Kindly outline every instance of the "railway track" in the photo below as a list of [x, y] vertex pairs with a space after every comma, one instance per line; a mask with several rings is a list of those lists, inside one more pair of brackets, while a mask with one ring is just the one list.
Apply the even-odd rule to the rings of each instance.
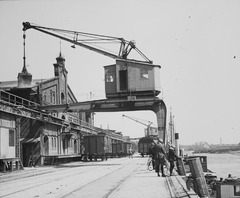
[[129, 163], [128, 164], [127, 166], [122, 166], [119, 168], [104, 175], [103, 176], [96, 179], [87, 184], [76, 189], [72, 192], [62, 196], [62, 198], [73, 197], [79, 197], [80, 194], [83, 197], [96, 197], [96, 194], [98, 197], [105, 198], [112, 197], [112, 195], [120, 189], [122, 184], [129, 178], [130, 178], [139, 167], [138, 165], [137, 167], [133, 165], [130, 165], [134, 163], [135, 162]]
[[185, 184], [183, 184], [183, 182], [179, 180], [179, 177], [175, 176], [171, 177], [166, 177], [166, 182], [169, 189], [169, 191], [171, 198], [180, 198], [184, 196], [185, 198], [189, 197], [187, 198], [199, 197], [191, 190], [190, 192], [187, 188]]
[[170, 177], [166, 177], [166, 181], [169, 191], [169, 195], [170, 193], [171, 198], [175, 198], [176, 197], [175, 194], [172, 189], [173, 185], [174, 184], [171, 185], [172, 182], [169, 181], [172, 181], [168, 178]]
[[[74, 197], [75, 194], [89, 194], [89, 192], [93, 192], [93, 194], [106, 193], [99, 197], [108, 197], [117, 189], [118, 185], [132, 175], [130, 173], [135, 171], [139, 166], [135, 166], [133, 160], [132, 162], [127, 160], [128, 163], [122, 164], [121, 163], [115, 164], [104, 162], [97, 162], [89, 163], [88, 166], [64, 167], [56, 168], [56, 171], [49, 171], [47, 170], [45, 175], [41, 170], [41, 173], [32, 174], [28, 177], [20, 178], [16, 178], [12, 177], [11, 181], [6, 181], [1, 183], [0, 188], [0, 197]], [[95, 187], [104, 182], [106, 186], [102, 186], [101, 189]]]
[[[25, 198], [31, 197], [57, 198], [55, 197], [63, 198], [88, 197], [95, 198], [113, 198], [152, 197], [159, 195], [159, 197], [169, 198], [178, 197], [179, 193], [179, 187], [181, 183], [177, 184], [178, 187], [175, 186], [177, 181], [176, 180], [172, 181], [173, 177], [168, 178], [157, 177], [154, 171], [146, 170], [146, 158], [135, 158], [131, 159], [127, 158], [121, 158], [105, 161], [101, 161], [82, 164], [76, 162], [71, 164], [67, 164], [54, 168], [47, 168], [44, 172], [44, 167], [39, 169], [38, 168], [32, 170], [26, 175], [19, 173], [18, 177], [16, 177], [18, 174], [12, 174], [8, 180], [1, 181], [4, 177], [0, 176], [0, 197], [8, 198], [13, 197], [23, 197]], [[187, 197], [185, 193], [183, 197]]]

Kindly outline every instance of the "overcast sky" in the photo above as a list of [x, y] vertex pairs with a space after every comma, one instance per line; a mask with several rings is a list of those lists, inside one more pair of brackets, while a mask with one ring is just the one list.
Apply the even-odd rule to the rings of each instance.
[[[42, 0], [0, 1], [0, 50], [1, 64], [0, 81], [6, 81], [17, 80], [17, 74], [22, 71], [23, 61], [23, 40], [22, 23], [27, 21], [42, 26], [51, 27], [122, 37], [128, 40], [135, 40], [138, 48], [155, 64], [161, 65], [161, 93], [159, 97], [164, 99], [169, 112], [171, 108], [175, 118], [175, 127], [180, 137], [180, 144], [191, 144], [201, 141], [206, 141], [211, 144], [220, 143], [220, 137], [223, 143], [240, 143], [240, 84], [239, 80], [240, 70], [240, 0], [188, 0], [175, 1], [167, 0], [117, 0], [70, 0], [66, 1], [56, 0]], [[104, 76], [103, 66], [115, 63], [115, 60], [80, 47], [72, 49], [71, 44], [61, 41], [61, 51], [66, 60], [66, 67], [68, 71], [68, 83], [79, 101], [89, 100], [92, 91], [92, 99], [105, 99]], [[53, 64], [60, 51], [60, 40], [35, 30], [27, 30], [26, 35], [26, 57], [28, 71], [32, 74], [34, 79], [54, 77]], [[151, 121], [156, 124], [156, 115], [152, 112], [120, 112], [116, 113], [96, 113], [95, 125], [120, 131], [132, 137], [143, 137], [145, 126], [126, 118], [122, 118], [122, 114], [138, 118], [144, 122]]]

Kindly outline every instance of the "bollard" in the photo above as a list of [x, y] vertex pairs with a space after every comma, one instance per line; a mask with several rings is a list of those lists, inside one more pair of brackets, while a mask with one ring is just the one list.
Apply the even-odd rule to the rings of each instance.
[[198, 195], [202, 198], [206, 198], [209, 197], [208, 188], [204, 175], [201, 163], [199, 158], [192, 158], [190, 159], [189, 160], [190, 172], [191, 172], [193, 180], [194, 180], [194, 189]]
[[177, 164], [178, 174], [182, 176], [185, 175], [186, 175], [186, 173], [184, 165], [182, 158], [178, 158], [177, 160]]

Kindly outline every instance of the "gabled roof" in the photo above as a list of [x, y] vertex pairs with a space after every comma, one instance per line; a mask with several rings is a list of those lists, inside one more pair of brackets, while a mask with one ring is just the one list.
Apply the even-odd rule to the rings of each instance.
[[[15, 81], [6, 81], [0, 82], [0, 89], [7, 89], [18, 88], [18, 82], [17, 80]], [[26, 87], [23, 88], [32, 88], [37, 86], [42, 82], [43, 82], [53, 79], [51, 78], [47, 79], [33, 79], [30, 86]]]

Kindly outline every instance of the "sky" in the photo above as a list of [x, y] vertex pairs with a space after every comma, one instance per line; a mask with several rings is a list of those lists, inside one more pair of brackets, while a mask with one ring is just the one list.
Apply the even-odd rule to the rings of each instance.
[[[233, 144], [240, 143], [240, 45], [240, 14], [239, 9], [240, 1], [236, 0], [147, 0], [100, 0], [15, 0], [0, 1], [0, 50], [1, 64], [0, 81], [6, 81], [17, 80], [17, 76], [23, 66], [23, 39], [22, 22], [30, 22], [42, 26], [121, 37], [127, 40], [135, 40], [137, 46], [154, 64], [161, 65], [160, 75], [161, 87], [161, 92], [158, 97], [164, 100], [168, 113], [167, 118], [169, 121], [169, 111], [174, 115], [175, 129], [179, 134], [180, 144], [193, 144], [204, 140], [210, 144], [219, 144], [221, 139], [223, 144]], [[79, 101], [105, 99], [104, 74], [103, 66], [113, 64], [116, 60], [80, 47], [73, 49], [70, 44], [48, 35], [35, 30], [26, 30], [26, 55], [27, 69], [34, 79], [50, 78], [54, 76], [53, 66], [60, 51], [66, 60], [66, 67], [68, 71], [68, 83]], [[146, 126], [122, 116], [122, 114], [135, 118], [144, 123], [153, 122], [156, 127], [156, 116], [153, 112], [143, 111], [131, 112], [95, 113], [95, 126], [121, 131], [124, 135], [132, 137], [142, 137]]]

